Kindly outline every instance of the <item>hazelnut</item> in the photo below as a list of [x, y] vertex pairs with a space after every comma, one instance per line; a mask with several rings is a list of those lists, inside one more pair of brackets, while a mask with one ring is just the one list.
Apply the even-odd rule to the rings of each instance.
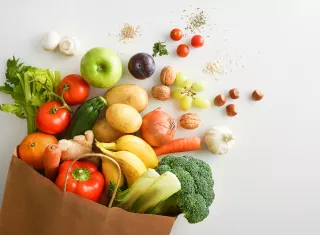
[[163, 68], [160, 74], [160, 79], [161, 83], [167, 86], [171, 86], [175, 81], [175, 73], [172, 68], [171, 66], [167, 66]]
[[195, 129], [199, 127], [201, 121], [200, 120], [199, 116], [193, 113], [185, 113], [187, 114], [183, 114], [180, 119], [180, 126], [185, 129]]
[[236, 106], [234, 104], [230, 104], [226, 106], [226, 111], [228, 116], [232, 117], [237, 115], [237, 113]]
[[171, 95], [171, 92], [169, 87], [162, 85], [157, 85], [152, 88], [152, 95], [155, 99], [163, 101], [165, 101], [169, 99]]
[[234, 88], [229, 91], [229, 96], [233, 99], [238, 99], [239, 97], [239, 90], [236, 88]]
[[264, 96], [263, 92], [262, 92], [258, 90], [254, 90], [252, 94], [252, 99], [256, 101], [257, 101], [261, 100]]
[[226, 102], [226, 97], [224, 95], [220, 94], [221, 95], [217, 95], [214, 99], [214, 104], [219, 107], [224, 105]]

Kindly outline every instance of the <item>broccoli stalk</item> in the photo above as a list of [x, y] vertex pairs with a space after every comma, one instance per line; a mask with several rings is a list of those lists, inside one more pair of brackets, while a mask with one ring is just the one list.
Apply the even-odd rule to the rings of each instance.
[[[113, 205], [125, 209], [123, 210], [131, 211], [132, 206], [135, 201], [155, 182], [160, 176], [154, 169], [149, 169], [139, 177], [134, 183], [131, 187], [123, 191], [118, 191], [114, 200]], [[109, 188], [112, 194], [113, 189]]]

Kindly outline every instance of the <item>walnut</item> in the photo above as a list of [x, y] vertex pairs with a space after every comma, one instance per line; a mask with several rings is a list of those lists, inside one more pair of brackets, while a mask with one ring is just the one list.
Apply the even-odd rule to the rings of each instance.
[[162, 85], [157, 85], [152, 88], [152, 95], [155, 99], [163, 101], [165, 101], [169, 99], [171, 95], [171, 92], [169, 87]]
[[167, 86], [171, 86], [175, 81], [175, 76], [176, 76], [174, 71], [173, 70], [171, 66], [167, 66], [163, 68], [160, 75], [160, 80], [163, 84]]
[[198, 115], [193, 113], [187, 113], [183, 115], [182, 115], [180, 119], [180, 126], [185, 129], [194, 129], [198, 128], [201, 122], [201, 121]]

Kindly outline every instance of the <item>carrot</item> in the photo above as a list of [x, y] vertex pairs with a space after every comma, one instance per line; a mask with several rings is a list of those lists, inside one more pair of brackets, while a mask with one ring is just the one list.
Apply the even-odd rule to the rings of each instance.
[[155, 147], [153, 148], [157, 156], [169, 153], [183, 152], [197, 150], [201, 148], [201, 138], [197, 136], [189, 138], [182, 138], [173, 140], [170, 142], [164, 145], [157, 147]]
[[43, 159], [45, 171], [45, 176], [52, 181], [54, 181], [57, 175], [59, 168], [60, 161], [61, 157], [61, 149], [58, 144], [49, 144], [46, 148], [43, 157]]

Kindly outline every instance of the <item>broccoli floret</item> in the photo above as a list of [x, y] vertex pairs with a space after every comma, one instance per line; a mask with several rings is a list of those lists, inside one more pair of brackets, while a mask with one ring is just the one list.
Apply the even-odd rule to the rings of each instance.
[[209, 209], [206, 205], [205, 199], [199, 194], [194, 194], [192, 195], [187, 195], [183, 198], [178, 198], [178, 203], [181, 210], [185, 215], [185, 217], [188, 221], [190, 223], [197, 223], [203, 221], [209, 214]]
[[209, 215], [209, 207], [212, 203], [215, 196], [213, 188], [214, 183], [210, 166], [205, 162], [199, 159], [189, 156], [176, 157], [172, 156], [166, 156], [159, 162], [159, 166], [156, 170], [160, 175], [169, 170], [177, 176], [181, 184], [181, 190], [153, 209], [152, 214], [173, 215], [177, 215], [181, 213], [184, 213], [186, 219], [191, 223], [197, 223], [202, 221]]
[[170, 165], [161, 165], [163, 166], [159, 166], [157, 169], [157, 171], [160, 175], [166, 172], [171, 170], [172, 169], [168, 166]]
[[[172, 168], [169, 170], [167, 171], [170, 171], [175, 174], [178, 178], [180, 182], [183, 186], [179, 192], [177, 194], [181, 196], [183, 194], [187, 195], [190, 194], [194, 194], [196, 190], [196, 185], [194, 179], [191, 174], [180, 167], [175, 167], [177, 168]], [[160, 174], [159, 171], [158, 173]]]
[[161, 159], [162, 165], [166, 165], [170, 166], [172, 163], [173, 162], [175, 161], [176, 157], [172, 156], [167, 156]]

